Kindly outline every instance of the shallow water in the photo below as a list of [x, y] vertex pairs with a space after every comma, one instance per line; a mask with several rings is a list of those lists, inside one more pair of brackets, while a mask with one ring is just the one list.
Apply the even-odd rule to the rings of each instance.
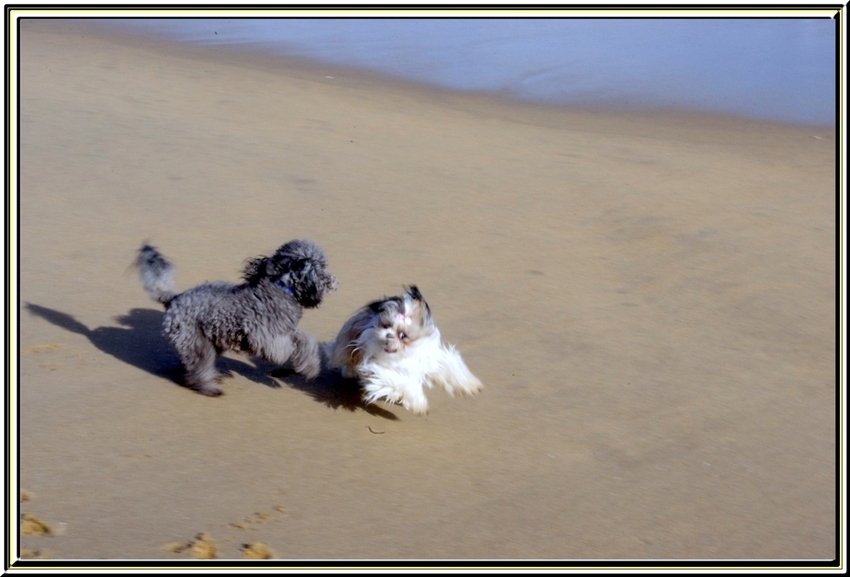
[[358, 67], [400, 78], [453, 89], [491, 92], [518, 99], [550, 104], [608, 108], [673, 108], [724, 113], [785, 122], [833, 125], [835, 117], [835, 21], [827, 19], [587, 19], [565, 18], [541, 19], [457, 19], [295, 18], [249, 19], [115, 19], [111, 24], [164, 35], [184, 42], [248, 46], [281, 55], [309, 58], [333, 64]]

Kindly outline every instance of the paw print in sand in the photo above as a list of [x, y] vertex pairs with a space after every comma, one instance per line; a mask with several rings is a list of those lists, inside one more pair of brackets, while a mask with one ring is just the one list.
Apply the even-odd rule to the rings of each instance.
[[31, 515], [24, 513], [21, 517], [21, 525], [20, 529], [22, 535], [27, 536], [39, 535], [44, 536], [53, 534], [53, 532], [49, 526]]
[[201, 532], [193, 540], [168, 543], [162, 546], [163, 549], [174, 553], [181, 553], [186, 550], [190, 550], [192, 557], [199, 559], [212, 559], [216, 558], [218, 549], [216, 542], [211, 535]]
[[249, 559], [273, 559], [278, 557], [277, 553], [269, 547], [261, 543], [254, 543], [252, 544], [243, 544], [240, 549], [243, 553], [243, 557]]

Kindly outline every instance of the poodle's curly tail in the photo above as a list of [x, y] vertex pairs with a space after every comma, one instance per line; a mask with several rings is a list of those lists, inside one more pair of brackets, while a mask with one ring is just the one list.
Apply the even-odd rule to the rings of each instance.
[[141, 282], [144, 289], [152, 299], [162, 304], [167, 308], [175, 295], [173, 283], [173, 274], [174, 266], [160, 254], [155, 247], [145, 244], [139, 250], [135, 263], [140, 275]]

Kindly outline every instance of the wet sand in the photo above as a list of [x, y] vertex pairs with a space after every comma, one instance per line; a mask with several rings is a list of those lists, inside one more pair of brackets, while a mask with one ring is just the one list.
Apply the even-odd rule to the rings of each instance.
[[[282, 559], [823, 559], [835, 556], [836, 436], [835, 134], [828, 130], [670, 112], [639, 114], [566, 111], [430, 90], [344, 71], [243, 54], [108, 37], [74, 23], [24, 20], [20, 41], [20, 482], [27, 495], [19, 510], [51, 530], [21, 537], [30, 554], [66, 558], [189, 559], [211, 540], [218, 558], [242, 558], [242, 544], [263, 544]], [[237, 354], [222, 359], [224, 397], [206, 398], [179, 386], [179, 360], [160, 334], [161, 308], [146, 297], [129, 265], [142, 241], [149, 240], [175, 263], [180, 290], [208, 280], [237, 281], [242, 261], [304, 236], [325, 248], [340, 289], [302, 319], [302, 327], [321, 340], [332, 339], [347, 317], [364, 303], [415, 282], [428, 300], [445, 340], [456, 345], [486, 389], [473, 399], [430, 391], [431, 413], [418, 418], [398, 406], [363, 406], [356, 388], [328, 370], [310, 384]]]

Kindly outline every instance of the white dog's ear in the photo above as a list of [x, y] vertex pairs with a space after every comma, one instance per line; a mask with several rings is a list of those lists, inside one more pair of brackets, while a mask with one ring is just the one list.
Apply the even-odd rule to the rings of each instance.
[[431, 319], [431, 313], [429, 305], [416, 285], [409, 285], [405, 287], [405, 297], [411, 300], [418, 302], [424, 311], [423, 320], [427, 322]]
[[380, 315], [386, 313], [393, 314], [403, 309], [403, 300], [399, 297], [396, 296], [392, 297], [386, 297], [372, 302], [365, 306], [374, 313]]
[[410, 297], [412, 300], [425, 301], [420, 291], [416, 285], [407, 285], [405, 288], [406, 295]]

